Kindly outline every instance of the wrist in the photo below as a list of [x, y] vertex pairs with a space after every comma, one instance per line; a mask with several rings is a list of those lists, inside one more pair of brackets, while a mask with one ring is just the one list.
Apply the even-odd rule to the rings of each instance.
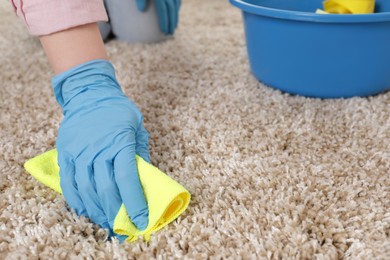
[[99, 60], [93, 60], [74, 67], [55, 76], [52, 80], [52, 84], [55, 96], [57, 101], [63, 109], [68, 104], [77, 96], [81, 97], [85, 96], [83, 94], [95, 89], [100, 91], [104, 88], [104, 95], [108, 96], [111, 95], [124, 95], [119, 84], [116, 79], [115, 70], [111, 62], [110, 61], [97, 59]]

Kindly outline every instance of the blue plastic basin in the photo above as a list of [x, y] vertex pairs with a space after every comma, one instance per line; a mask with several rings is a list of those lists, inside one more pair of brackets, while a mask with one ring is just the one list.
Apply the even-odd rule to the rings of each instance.
[[390, 0], [377, 0], [374, 14], [355, 15], [315, 14], [317, 8], [322, 9], [322, 0], [230, 0], [231, 4], [242, 9], [248, 53], [251, 69], [256, 78], [267, 85], [289, 93], [312, 97], [327, 98], [335, 98], [374, 95], [390, 89]]

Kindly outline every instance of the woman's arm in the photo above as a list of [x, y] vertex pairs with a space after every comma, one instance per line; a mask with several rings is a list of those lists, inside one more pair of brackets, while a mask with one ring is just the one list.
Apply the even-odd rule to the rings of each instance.
[[54, 33], [49, 35], [41, 36], [39, 38], [51, 65], [56, 74], [58, 74], [76, 66], [92, 60], [101, 59], [107, 60], [108, 58], [98, 27], [96, 23], [90, 23], [92, 24], [83, 25]]

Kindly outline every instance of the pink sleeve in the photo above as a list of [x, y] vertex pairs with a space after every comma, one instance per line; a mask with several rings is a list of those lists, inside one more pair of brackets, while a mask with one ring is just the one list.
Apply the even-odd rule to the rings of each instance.
[[33, 35], [46, 35], [63, 30], [82, 25], [99, 21], [107, 21], [108, 19], [106, 11], [104, 7], [103, 0], [11, 0], [12, 3], [17, 14], [25, 23], [29, 31]]

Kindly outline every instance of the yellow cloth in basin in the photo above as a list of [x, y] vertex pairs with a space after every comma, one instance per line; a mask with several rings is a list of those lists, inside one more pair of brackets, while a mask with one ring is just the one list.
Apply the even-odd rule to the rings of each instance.
[[[142, 235], [144, 239], [149, 240], [152, 233], [159, 230], [174, 220], [187, 208], [190, 201], [190, 193], [182, 186], [167, 175], [162, 172], [157, 168], [147, 163], [141, 157], [136, 157], [140, 180], [144, 190], [149, 209], [149, 223], [147, 228], [141, 232], [134, 226], [130, 220], [123, 203], [114, 221], [114, 232], [119, 234], [128, 236], [127, 241], [132, 242], [136, 240]], [[59, 167], [57, 163], [57, 150], [53, 149], [27, 161], [24, 165], [25, 168], [32, 176], [45, 185], [59, 193], [63, 194], [60, 185]]]
[[323, 4], [325, 12], [333, 14], [365, 14], [372, 13], [374, 12], [375, 4], [375, 0], [328, 0], [323, 2]]

